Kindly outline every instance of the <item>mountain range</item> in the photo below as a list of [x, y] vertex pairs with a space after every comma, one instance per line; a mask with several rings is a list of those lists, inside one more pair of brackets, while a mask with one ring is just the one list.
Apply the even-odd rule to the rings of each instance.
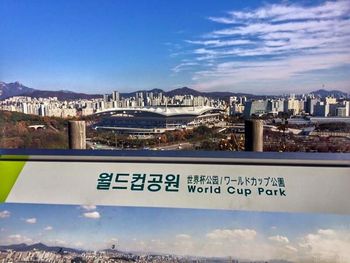
[[92, 94], [78, 93], [65, 90], [53, 91], [43, 90], [39, 90], [27, 87], [22, 84], [18, 82], [8, 83], [0, 82], [0, 100], [15, 96], [23, 96], [47, 98], [50, 97], [56, 97], [60, 100], [88, 99], [102, 97], [102, 95], [96, 94]]
[[[98, 94], [92, 94], [78, 93], [70, 91], [64, 90], [55, 91], [43, 90], [39, 90], [27, 87], [22, 84], [18, 82], [8, 83], [0, 82], [0, 101], [10, 97], [17, 96], [42, 97], [40, 98], [56, 97], [60, 100], [90, 99], [96, 98], [100, 98], [104, 95]], [[137, 93], [144, 93], [149, 92], [158, 93], [162, 93], [166, 96], [185, 95], [204, 96], [216, 99], [227, 99], [231, 96], [246, 96], [250, 98], [259, 99], [276, 96], [271, 96], [255, 95], [247, 93], [221, 92], [203, 92], [188, 88], [189, 87], [184, 87], [166, 91], [161, 89], [143, 90], [127, 93], [119, 93], [123, 97], [133, 97]], [[318, 97], [334, 96], [338, 98], [343, 97], [347, 97], [347, 93], [337, 90], [333, 90], [329, 91], [322, 89], [310, 93]]]
[[338, 90], [330, 90], [321, 89], [312, 92], [310, 93], [317, 97], [323, 97], [332, 96], [338, 98], [342, 97], [346, 97], [347, 95], [348, 94]]
[[81, 250], [75, 249], [74, 248], [70, 248], [55, 246], [48, 246], [42, 243], [37, 243], [29, 245], [28, 245], [24, 243], [19, 243], [21, 244], [5, 245], [0, 246], [0, 250], [7, 250], [9, 249], [17, 251], [30, 251], [34, 249], [44, 251], [51, 252], [62, 253], [65, 251], [71, 253], [77, 253], [79, 254], [85, 251]]
[[[10, 83], [0, 82], [0, 100], [2, 100], [14, 96], [23, 96], [47, 98], [50, 97], [56, 97], [60, 100], [88, 99], [104, 97], [102, 94], [92, 94], [78, 93], [70, 91], [65, 90], [53, 91], [43, 90], [39, 90], [27, 87], [22, 84], [18, 82]], [[186, 87], [185, 87], [167, 91], [161, 89], [141, 90], [136, 91], [128, 93], [119, 93], [123, 97], [132, 97], [141, 92], [144, 93], [149, 92], [158, 93], [162, 93], [166, 96], [183, 95], [205, 96], [213, 98], [223, 98], [231, 96], [253, 96], [252, 94], [244, 93], [222, 92], [202, 92]]]

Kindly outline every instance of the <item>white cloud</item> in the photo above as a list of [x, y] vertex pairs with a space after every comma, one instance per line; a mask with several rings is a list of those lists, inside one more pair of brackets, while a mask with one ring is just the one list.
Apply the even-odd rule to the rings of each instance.
[[85, 244], [83, 242], [79, 241], [77, 243], [76, 241], [73, 245], [76, 247], [80, 247], [79, 248], [83, 246]]
[[82, 215], [85, 217], [91, 219], [99, 219], [101, 216], [99, 212], [95, 211], [93, 212], [87, 212]]
[[173, 72], [176, 73], [181, 72], [181, 71], [190, 69], [193, 65], [194, 66], [198, 65], [198, 63], [192, 62], [185, 62], [183, 63], [182, 63], [178, 65], [173, 68], [172, 69]]
[[238, 39], [236, 40], [221, 40], [215, 39], [217, 40], [200, 40], [196, 41], [188, 40], [186, 41], [187, 43], [201, 45], [215, 47], [223, 47], [241, 45], [252, 44], [253, 42], [249, 40]]
[[287, 237], [279, 235], [275, 235], [277, 236], [270, 236], [268, 239], [277, 243], [286, 244], [290, 243], [289, 242], [289, 239]]
[[236, 18], [220, 17], [208, 17], [209, 20], [219, 23], [226, 24], [233, 24], [238, 23], [239, 20], [235, 19]]
[[9, 211], [5, 210], [4, 211], [0, 211], [0, 218], [3, 218], [1, 219], [6, 218], [10, 217], [11, 213]]
[[25, 220], [27, 222], [25, 223], [32, 224], [36, 224], [37, 220], [36, 218], [29, 218]]
[[337, 231], [330, 229], [320, 229], [316, 233], [312, 233], [307, 235], [303, 237], [299, 245], [303, 250], [306, 256], [310, 258], [317, 258], [321, 262], [328, 262], [343, 263], [350, 262], [350, 231]]
[[246, 35], [263, 34], [277, 32], [299, 32], [311, 33], [328, 30], [329, 29], [337, 24], [338, 20], [322, 20], [320, 21], [309, 21], [291, 22], [275, 24], [267, 23], [254, 23], [243, 26], [231, 28], [215, 31], [212, 33], [215, 35], [223, 35], [227, 36], [232, 35]]
[[293, 246], [289, 245], [286, 245], [285, 248], [286, 249], [292, 252], [296, 252], [299, 250]]
[[69, 244], [67, 241], [60, 239], [51, 239], [53, 240], [49, 240], [49, 244], [51, 245], [58, 246], [65, 246]]
[[46, 231], [50, 231], [53, 230], [53, 227], [51, 226], [47, 226], [43, 229]]
[[175, 235], [175, 238], [173, 238], [167, 242], [165, 242], [162, 240], [155, 240], [155, 242], [153, 242], [152, 246], [156, 246], [160, 248], [161, 250], [170, 252], [171, 251], [175, 251], [176, 254], [181, 255], [191, 255], [196, 248], [195, 246], [196, 241], [192, 240], [192, 238], [190, 235], [182, 233], [183, 234], [179, 234]]
[[330, 236], [332, 236], [336, 235], [336, 232], [334, 230], [330, 229], [319, 229], [318, 232], [318, 234]]
[[[282, 3], [278, 4], [268, 4], [253, 10], [228, 11], [226, 17], [210, 17], [209, 20], [222, 24], [222, 28], [208, 33], [198, 39], [186, 40], [186, 42], [192, 45], [192, 60], [199, 64], [192, 66], [194, 87], [203, 90], [217, 90], [224, 87], [255, 85], [261, 80], [268, 81], [263, 84], [272, 87], [276, 79], [286, 82], [301, 81], [296, 78], [301, 75], [310, 76], [311, 73], [321, 77], [319, 70], [329, 73], [330, 82], [338, 81], [333, 70], [337, 68], [350, 65], [350, 4], [350, 0], [326, 2], [316, 5], [306, 5]], [[229, 67], [231, 62], [236, 67]], [[184, 67], [182, 71], [188, 69]], [[299, 87], [303, 86], [297, 83]]]
[[13, 235], [9, 235], [7, 241], [10, 244], [27, 243], [31, 243], [34, 241], [30, 238], [19, 234], [11, 234]]
[[187, 234], [180, 234], [176, 235], [176, 238], [179, 239], [188, 239], [186, 240], [191, 239], [191, 236]]
[[[292, 245], [288, 244], [288, 248], [286, 247], [286, 243], [281, 243], [269, 242], [269, 239], [261, 233], [259, 233], [254, 229], [216, 229], [206, 234], [207, 239], [205, 243], [201, 248], [205, 252], [206, 256], [218, 256], [216, 257], [230, 256], [238, 259], [255, 260], [261, 261], [264, 260], [278, 259], [291, 260], [295, 258], [297, 251]], [[285, 236], [284, 238], [288, 240]]]
[[96, 206], [94, 205], [82, 205], [81, 208], [87, 211], [91, 211], [96, 210]]
[[251, 229], [217, 229], [207, 234], [206, 236], [211, 239], [231, 239], [248, 240], [252, 240], [256, 237], [257, 233], [255, 230]]
[[226, 17], [209, 17], [210, 20], [218, 23], [227, 24], [231, 24], [242, 23], [242, 21], [251, 20], [264, 20], [268, 19], [275, 22], [294, 20], [322, 19], [328, 19], [337, 18], [345, 16], [349, 13], [350, 9], [349, 1], [345, 0], [346, 1], [338, 1], [326, 2], [317, 6], [311, 6], [307, 7], [301, 6], [294, 4], [269, 4], [255, 10], [251, 11], [244, 12], [240, 11], [233, 11], [226, 13], [229, 15]]
[[[199, 83], [193, 86], [199, 89], [204, 90], [217, 89], [224, 86], [241, 85], [245, 85], [245, 83], [253, 82], [258, 83], [264, 81], [281, 81], [290, 80], [298, 76], [306, 76], [315, 70], [325, 70], [332, 68], [340, 67], [344, 64], [344, 60], [350, 61], [350, 54], [306, 54], [302, 56], [295, 56], [283, 59], [264, 61], [245, 61], [235, 62], [237, 61], [218, 63], [207, 70], [197, 71], [192, 78]], [[335, 81], [330, 82], [335, 86]], [[344, 84], [338, 85], [344, 88]]]

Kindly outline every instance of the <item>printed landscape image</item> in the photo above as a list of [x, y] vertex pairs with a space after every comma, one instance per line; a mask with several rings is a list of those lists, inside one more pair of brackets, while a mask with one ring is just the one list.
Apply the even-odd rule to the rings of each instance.
[[1, 204], [0, 209], [0, 262], [256, 262], [282, 263], [301, 262], [350, 262], [350, 217], [346, 215], [252, 212], [216, 210], [125, 207], [55, 205]]
[[86, 127], [86, 148], [96, 150], [210, 150], [245, 151], [245, 119], [259, 119], [263, 120], [263, 150], [278, 152], [350, 152], [350, 76], [350, 4], [349, 0], [329, 1], [199, 1], [82, 1], [15, 1], [1, 0], [0, 5], [0, 33], [5, 39], [0, 44], [0, 148], [68, 149], [68, 120], [84, 120]]

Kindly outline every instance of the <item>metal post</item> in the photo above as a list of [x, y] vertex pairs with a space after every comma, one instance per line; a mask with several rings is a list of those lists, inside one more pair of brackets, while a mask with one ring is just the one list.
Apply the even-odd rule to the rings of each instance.
[[263, 150], [263, 121], [261, 120], [246, 120], [245, 123], [245, 151], [251, 151], [262, 152]]
[[69, 121], [68, 125], [69, 149], [86, 149], [86, 130], [85, 121]]

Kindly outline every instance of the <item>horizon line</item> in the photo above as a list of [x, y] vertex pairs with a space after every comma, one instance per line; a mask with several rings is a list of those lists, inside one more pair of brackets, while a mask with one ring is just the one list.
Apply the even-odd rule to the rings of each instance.
[[[136, 90], [130, 91], [125, 91], [112, 90], [108, 93], [86, 93], [82, 91], [75, 91], [63, 89], [55, 90], [42, 89], [32, 88], [23, 83], [19, 81], [14, 81], [10, 82], [0, 81], [0, 83], [9, 84], [13, 84], [17, 83], [27, 88], [35, 89], [33, 90], [38, 91], [47, 92], [45, 91], [54, 92], [61, 92], [81, 94], [90, 95], [97, 95], [102, 96], [107, 94], [111, 94], [115, 91], [119, 92], [121, 94], [124, 94], [140, 92], [151, 92], [154, 90], [160, 90], [165, 93], [172, 92], [172, 91], [186, 88], [192, 90], [196, 92], [209, 94], [212, 93], [227, 93], [247, 95], [258, 96], [283, 96], [292, 94], [297, 95], [301, 95], [314, 93], [318, 91], [322, 91], [323, 90], [329, 92], [340, 92], [349, 95], [350, 93], [347, 91], [336, 89], [327, 89], [324, 87], [314, 90], [302, 93], [298, 93], [288, 92], [277, 94], [275, 93], [271, 94], [267, 93], [263, 94], [263, 93], [259, 94], [255, 93], [246, 93], [242, 91], [206, 91], [198, 90], [194, 88], [191, 88], [186, 85], [168, 90], [165, 90], [161, 88], [143, 89]], [[18, 96], [20, 95], [15, 95]], [[13, 97], [15, 96], [10, 96]]]

